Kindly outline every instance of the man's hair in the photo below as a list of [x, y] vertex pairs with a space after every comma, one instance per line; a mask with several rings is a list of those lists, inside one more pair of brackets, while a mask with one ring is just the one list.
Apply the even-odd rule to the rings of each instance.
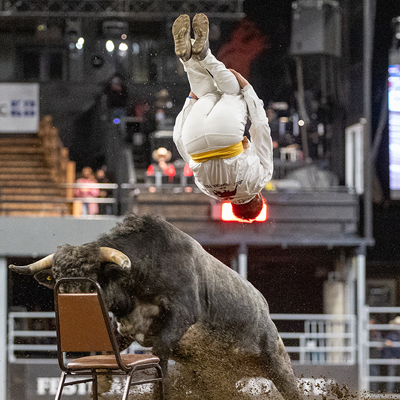
[[232, 204], [232, 210], [234, 215], [238, 218], [245, 220], [254, 220], [261, 212], [264, 204], [264, 200], [261, 194], [254, 197], [250, 202], [243, 204]]

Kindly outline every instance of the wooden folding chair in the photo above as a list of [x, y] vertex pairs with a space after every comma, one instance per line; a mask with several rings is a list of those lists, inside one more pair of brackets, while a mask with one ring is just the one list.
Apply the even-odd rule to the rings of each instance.
[[[101, 288], [97, 282], [88, 278], [63, 278], [58, 280], [54, 288], [57, 337], [58, 360], [62, 373], [55, 400], [61, 400], [63, 387], [81, 383], [92, 382], [93, 399], [98, 400], [97, 375], [123, 375], [127, 376], [122, 400], [127, 400], [131, 386], [158, 382], [159, 386], [158, 394], [161, 400], [164, 399], [162, 375], [159, 358], [151, 354], [120, 354], [117, 342], [111, 324], [109, 315]], [[60, 285], [69, 283], [90, 284], [95, 290], [89, 293], [60, 293]], [[133, 376], [138, 370], [155, 369], [157, 375], [153, 378], [143, 379], [133, 381]], [[90, 353], [90, 355], [77, 358], [69, 362], [65, 361], [65, 355], [67, 353]], [[71, 376], [81, 376], [74, 380], [65, 380]], [[94, 354], [107, 351], [107, 355]], [[81, 378], [87, 375], [91, 378]]]

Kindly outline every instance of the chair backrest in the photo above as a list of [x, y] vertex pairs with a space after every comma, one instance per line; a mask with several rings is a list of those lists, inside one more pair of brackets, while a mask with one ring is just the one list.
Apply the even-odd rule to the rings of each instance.
[[113, 349], [106, 326], [97, 293], [77, 294], [64, 294], [58, 293], [58, 308], [59, 328], [61, 351], [66, 352], [88, 352], [113, 351]]
[[[98, 283], [89, 278], [63, 278], [57, 281], [54, 289], [58, 353], [60, 362], [63, 358], [62, 353], [67, 352], [113, 352], [116, 356], [119, 364], [120, 360], [118, 348], [111, 325], [107, 308], [103, 298], [102, 291]], [[85, 283], [90, 282], [96, 291], [89, 293], [60, 293], [60, 285], [71, 283]]]

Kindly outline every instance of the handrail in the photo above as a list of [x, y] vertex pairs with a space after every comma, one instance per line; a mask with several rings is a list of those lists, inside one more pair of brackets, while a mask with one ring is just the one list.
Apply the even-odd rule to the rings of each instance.
[[115, 183], [65, 183], [61, 185], [61, 186], [69, 188], [90, 188], [109, 189], [118, 189], [119, 185]]
[[[194, 183], [188, 183], [187, 180], [181, 180], [181, 183], [159, 183], [155, 181], [154, 183], [123, 183], [119, 186], [123, 189], [130, 189], [155, 187], [158, 189], [163, 189], [170, 190], [174, 188], [189, 187], [198, 188]], [[334, 186], [327, 188], [309, 188], [305, 187], [293, 188], [286, 188], [273, 190], [272, 192], [299, 192], [312, 193], [316, 192], [339, 193], [347, 193], [354, 194], [354, 191], [352, 189], [345, 186]], [[167, 176], [161, 173], [160, 174], [161, 177]]]
[[[201, 190], [192, 182], [188, 183], [187, 179], [183, 179], [178, 183], [161, 183], [161, 179], [156, 178], [156, 182], [148, 183], [90, 183], [70, 183], [64, 182], [59, 184], [60, 187], [66, 190], [65, 196], [59, 197], [52, 200], [52, 202], [60, 202], [69, 204], [69, 214], [76, 216], [81, 215], [79, 211], [80, 207], [78, 203], [88, 203], [109, 204], [113, 205], [112, 210], [106, 212], [115, 215], [123, 214], [136, 196], [142, 193], [167, 193], [172, 195], [178, 195], [183, 193], [201, 194]], [[113, 191], [112, 195], [108, 197], [74, 197], [74, 188], [95, 188]], [[297, 205], [309, 204], [308, 199], [296, 200], [292, 198], [289, 200]], [[332, 192], [336, 189], [344, 189], [342, 188], [329, 188], [329, 190], [325, 189], [326, 192]], [[271, 196], [268, 201], [271, 206], [275, 200]], [[207, 196], [204, 196], [204, 203], [210, 200]], [[356, 222], [355, 216], [350, 222]], [[326, 217], [323, 222], [330, 222]], [[24, 200], [15, 200], [14, 202], [21, 202]], [[310, 192], [307, 190], [300, 190], [303, 192]], [[327, 205], [327, 200], [322, 204]], [[332, 220], [337, 221], [337, 217]], [[338, 190], [340, 193], [344, 190]], [[170, 201], [174, 201], [172, 197]], [[0, 200], [0, 208], [2, 203]], [[301, 217], [298, 221], [302, 221]], [[336, 206], [336, 203], [331, 204]]]
[[82, 202], [89, 203], [108, 204], [116, 204], [117, 202], [118, 201], [114, 198], [105, 198], [87, 197], [75, 197], [72, 199], [67, 200], [70, 202]]
[[355, 321], [355, 315], [351, 314], [344, 314], [340, 315], [336, 314], [278, 314], [270, 313], [271, 319], [288, 320], [312, 320], [335, 321]]
[[119, 189], [119, 185], [115, 183], [96, 183], [65, 183], [60, 186], [72, 191], [76, 188], [85, 189], [94, 188], [108, 190], [112, 190], [113, 194], [113, 197], [77, 197], [73, 196], [66, 199], [68, 203], [74, 204], [72, 207], [74, 216], [80, 216], [82, 212], [76, 211], [75, 206], [80, 203], [86, 203], [109, 204], [113, 204], [113, 214], [116, 215], [117, 213], [117, 208], [118, 204], [116, 191]]
[[[279, 321], [303, 321], [301, 332], [279, 332], [292, 359], [293, 364], [308, 365], [353, 365], [356, 361], [355, 353], [356, 345], [356, 319], [354, 315], [346, 315], [342, 316], [334, 315], [300, 314], [272, 314], [271, 317], [275, 323]], [[8, 316], [9, 335], [8, 348], [9, 359], [11, 363], [48, 363], [55, 359], [56, 344], [54, 340], [56, 331], [49, 330], [47, 325], [43, 330], [29, 329], [29, 320], [54, 319], [55, 312], [20, 312], [10, 312]], [[141, 346], [135, 341], [126, 352], [148, 351], [149, 349]], [[313, 325], [316, 321], [320, 323], [317, 327], [324, 332], [313, 332]], [[46, 354], [45, 358], [39, 351], [55, 352]], [[20, 343], [31, 339], [37, 343]], [[52, 339], [54, 344], [45, 343]], [[343, 324], [337, 325], [338, 320]]]

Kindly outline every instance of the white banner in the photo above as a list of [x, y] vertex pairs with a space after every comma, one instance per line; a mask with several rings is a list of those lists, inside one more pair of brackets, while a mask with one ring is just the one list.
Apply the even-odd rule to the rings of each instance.
[[35, 83], [0, 83], [0, 133], [34, 133], [38, 131], [39, 117], [39, 84]]

